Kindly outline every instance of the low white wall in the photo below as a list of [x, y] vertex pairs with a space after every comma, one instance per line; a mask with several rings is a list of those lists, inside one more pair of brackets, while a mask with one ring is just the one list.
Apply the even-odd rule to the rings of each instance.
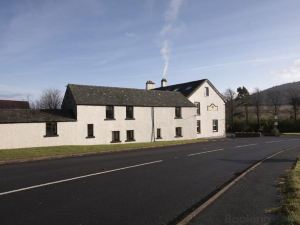
[[[134, 130], [135, 138], [136, 142], [150, 142], [152, 132], [151, 107], [134, 107], [134, 114], [135, 120], [125, 120], [126, 114], [126, 107], [115, 107], [115, 120], [105, 120], [105, 106], [77, 106], [77, 113], [78, 117], [76, 122], [57, 122], [57, 137], [44, 137], [46, 130], [46, 123], [30, 123], [8, 124], [0, 124], [0, 149], [22, 148], [48, 146], [71, 145], [87, 145], [110, 144], [112, 139], [112, 131], [120, 131], [121, 143], [125, 143], [126, 137], [126, 130]], [[175, 119], [175, 107], [157, 107], [154, 109], [155, 121], [155, 133], [157, 128], [161, 128], [162, 137], [161, 141], [176, 140], [175, 135], [175, 127], [182, 127], [183, 137], [178, 139], [191, 139], [196, 138], [196, 116], [196, 108], [182, 108], [182, 119]], [[94, 134], [95, 138], [87, 138], [87, 124], [94, 124]]]

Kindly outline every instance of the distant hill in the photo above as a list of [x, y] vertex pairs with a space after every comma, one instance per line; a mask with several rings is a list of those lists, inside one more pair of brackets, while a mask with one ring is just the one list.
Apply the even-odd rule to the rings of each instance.
[[[271, 105], [270, 98], [270, 97], [268, 96], [273, 95], [278, 93], [280, 99], [281, 105], [290, 105], [289, 96], [291, 92], [291, 91], [296, 92], [298, 92], [300, 97], [300, 81], [298, 82], [288, 83], [270, 88], [262, 91], [263, 104], [266, 105]], [[253, 95], [252, 96], [253, 98]]]

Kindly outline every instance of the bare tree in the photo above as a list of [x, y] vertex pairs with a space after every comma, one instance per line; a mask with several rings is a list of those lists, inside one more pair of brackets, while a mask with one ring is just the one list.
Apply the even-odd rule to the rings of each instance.
[[263, 99], [262, 93], [261, 92], [259, 88], [256, 88], [253, 94], [253, 103], [255, 107], [256, 114], [257, 120], [257, 124], [259, 130], [261, 127], [261, 107]]
[[227, 89], [224, 94], [226, 102], [226, 107], [229, 113], [230, 129], [231, 130], [233, 130], [234, 124], [234, 119], [235, 107], [235, 103], [236, 93], [231, 89]]
[[281, 102], [281, 93], [278, 91], [274, 90], [270, 92], [269, 91], [268, 97], [270, 101], [270, 102], [274, 108], [274, 115], [277, 116], [278, 116], [279, 110], [282, 103]]
[[37, 101], [36, 106], [37, 108], [42, 109], [51, 109], [53, 110], [58, 109], [61, 107], [62, 101], [63, 97], [62, 99], [61, 91], [57, 89], [48, 89], [44, 90], [39, 100]]
[[292, 105], [294, 117], [294, 120], [297, 121], [298, 111], [298, 110], [300, 103], [300, 96], [296, 89], [290, 89], [288, 94], [289, 102]]

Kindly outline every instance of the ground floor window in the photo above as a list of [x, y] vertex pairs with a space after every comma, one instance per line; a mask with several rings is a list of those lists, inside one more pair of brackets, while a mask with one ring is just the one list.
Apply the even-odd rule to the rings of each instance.
[[116, 142], [120, 142], [120, 131], [112, 131], [112, 143]]
[[176, 127], [175, 129], [176, 137], [182, 137], [182, 128], [180, 127]]
[[200, 134], [201, 132], [201, 121], [199, 120], [197, 120], [197, 133]]
[[50, 137], [57, 136], [57, 123], [55, 122], [50, 122], [46, 123], [46, 133], [45, 137]]
[[94, 138], [94, 125], [92, 124], [88, 124], [87, 127], [87, 138]]
[[218, 120], [213, 120], [213, 132], [218, 132]]
[[157, 128], [157, 139], [162, 139], [161, 134], [161, 129], [159, 128]]
[[134, 136], [134, 130], [127, 130], [127, 140], [125, 141], [135, 141]]

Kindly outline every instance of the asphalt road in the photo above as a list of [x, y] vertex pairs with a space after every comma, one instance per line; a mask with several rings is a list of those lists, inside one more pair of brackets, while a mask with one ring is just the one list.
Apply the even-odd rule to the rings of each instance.
[[[223, 196], [234, 196], [226, 199], [221, 198], [204, 212], [202, 218], [196, 218], [193, 223], [202, 224], [213, 222], [209, 218], [213, 216], [219, 221], [224, 221], [224, 215], [239, 216], [237, 210], [231, 211], [222, 211], [222, 206], [235, 198], [239, 198], [245, 194], [245, 201], [251, 200], [251, 190], [258, 184], [254, 179], [262, 179], [267, 173], [273, 179], [292, 164], [300, 153], [300, 138], [270, 138], [228, 139], [211, 142], [119, 153], [34, 162], [0, 166], [0, 225], [35, 224], [103, 224], [108, 225], [112, 224], [121, 225], [168, 224], [173, 222], [188, 209], [196, 203], [200, 201], [237, 174], [256, 162], [272, 154], [288, 148], [293, 148], [281, 156], [281, 160], [274, 161], [270, 167], [262, 166], [265, 172], [257, 173], [254, 177], [252, 183], [245, 188], [238, 189], [239, 183], [234, 188], [241, 193], [235, 197], [230, 191]], [[223, 204], [218, 205], [223, 199]], [[262, 203], [261, 210], [265, 207]]]

